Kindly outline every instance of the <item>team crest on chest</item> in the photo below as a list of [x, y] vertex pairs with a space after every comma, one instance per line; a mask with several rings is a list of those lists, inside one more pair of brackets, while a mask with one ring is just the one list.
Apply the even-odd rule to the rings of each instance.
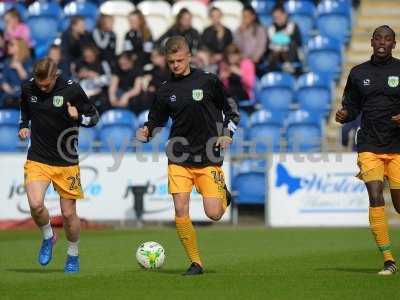
[[192, 90], [192, 96], [193, 100], [197, 101], [201, 101], [203, 98], [203, 90], [201, 89], [194, 89], [196, 90]]
[[53, 105], [56, 107], [61, 107], [63, 104], [63, 96], [54, 96], [53, 99]]
[[398, 86], [399, 84], [399, 76], [389, 76], [388, 79], [388, 83], [389, 87], [392, 87], [393, 88]]

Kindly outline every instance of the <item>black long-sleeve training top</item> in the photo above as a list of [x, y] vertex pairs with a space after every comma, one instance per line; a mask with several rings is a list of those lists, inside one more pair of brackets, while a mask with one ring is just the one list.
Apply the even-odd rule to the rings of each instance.
[[161, 86], [157, 92], [157, 96], [150, 110], [148, 120], [145, 124], [152, 135], [155, 128], [164, 126], [171, 116], [172, 124], [167, 151], [169, 163], [198, 167], [213, 165], [221, 165], [223, 160], [218, 147], [214, 147], [218, 136], [233, 136], [240, 118], [236, 102], [225, 94], [222, 84], [216, 75], [192, 68], [188, 76], [177, 77], [173, 76]]
[[[99, 117], [98, 113], [95, 107], [90, 103], [88, 98], [80, 86], [71, 80], [67, 81], [59, 77], [56, 81], [54, 88], [50, 93], [43, 93], [36, 85], [33, 78], [32, 78], [22, 84], [21, 100], [20, 105], [20, 128], [31, 128], [31, 134], [30, 145], [26, 159], [56, 166], [64, 166], [75, 165], [79, 163], [77, 150], [78, 144], [78, 136], [79, 126], [88, 127], [92, 127], [97, 124]], [[79, 115], [76, 121], [70, 118], [67, 108], [68, 102], [77, 108]]]
[[349, 122], [357, 118], [357, 117], [362, 112], [361, 125], [360, 129], [357, 133], [356, 140], [358, 152], [391, 153], [400, 152], [400, 127], [390, 118], [400, 113], [400, 60], [392, 57], [382, 62], [375, 62], [372, 56], [370, 60], [354, 67], [349, 74], [344, 92], [342, 104], [343, 108], [348, 111], [348, 118], [344, 121]]

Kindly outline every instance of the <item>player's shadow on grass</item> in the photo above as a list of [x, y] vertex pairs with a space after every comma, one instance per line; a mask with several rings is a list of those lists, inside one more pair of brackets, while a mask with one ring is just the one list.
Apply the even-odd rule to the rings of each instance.
[[334, 271], [350, 273], [360, 273], [369, 274], [373, 274], [377, 272], [377, 269], [367, 268], [342, 268], [338, 267], [340, 268], [325, 268], [315, 269], [318, 271]]
[[[156, 271], [160, 273], [167, 274], [182, 275], [185, 271], [184, 269], [161, 269], [159, 270]], [[218, 273], [214, 270], [211, 270], [207, 269], [206, 271], [205, 269], [205, 274], [209, 273], [210, 274]]]
[[24, 273], [64, 273], [64, 271], [60, 269], [42, 269], [38, 268], [34, 269], [18, 268], [19, 269], [15, 268], [11, 269], [6, 269], [4, 270], [9, 272]]

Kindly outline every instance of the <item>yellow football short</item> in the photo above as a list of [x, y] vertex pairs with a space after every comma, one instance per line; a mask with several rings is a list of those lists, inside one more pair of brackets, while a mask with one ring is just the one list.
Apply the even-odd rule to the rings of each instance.
[[220, 166], [211, 166], [198, 168], [182, 166], [174, 164], [168, 164], [168, 181], [169, 193], [173, 194], [178, 193], [191, 192], [194, 184], [195, 188], [203, 197], [212, 198], [225, 199], [226, 195], [224, 187], [225, 185], [224, 174]]
[[358, 160], [357, 162], [361, 172], [356, 176], [365, 182], [374, 181], [383, 181], [386, 176], [388, 180], [390, 188], [395, 189], [400, 189], [400, 154], [378, 154], [370, 152], [362, 152], [358, 154]]
[[83, 190], [82, 189], [80, 179], [80, 170], [79, 165], [67, 166], [53, 166], [41, 163], [35, 161], [27, 160], [24, 166], [25, 185], [30, 182], [35, 181], [43, 181], [52, 182], [54, 188], [58, 193], [62, 199], [80, 199], [84, 198]]

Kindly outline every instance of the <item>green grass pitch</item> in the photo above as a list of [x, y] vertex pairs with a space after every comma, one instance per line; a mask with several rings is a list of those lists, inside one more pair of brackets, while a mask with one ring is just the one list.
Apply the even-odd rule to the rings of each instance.
[[[53, 261], [44, 269], [37, 264], [37, 252], [40, 242], [39, 231], [0, 232], [0, 299], [148, 299], [333, 299], [392, 299], [398, 297], [400, 276], [382, 277], [375, 274], [382, 265], [381, 257], [376, 248], [368, 229], [274, 229], [252, 228], [201, 228], [197, 231], [206, 273], [202, 276], [182, 278], [181, 273], [189, 266], [173, 228], [127, 230], [83, 231], [80, 244], [81, 270], [80, 275], [65, 275], [62, 270], [66, 251], [66, 243], [63, 234], [56, 245]], [[167, 255], [166, 263], [161, 270], [151, 271], [139, 268], [135, 259], [136, 248], [142, 241], [156, 240], [165, 247]], [[400, 255], [400, 229], [391, 230], [394, 253]]]

